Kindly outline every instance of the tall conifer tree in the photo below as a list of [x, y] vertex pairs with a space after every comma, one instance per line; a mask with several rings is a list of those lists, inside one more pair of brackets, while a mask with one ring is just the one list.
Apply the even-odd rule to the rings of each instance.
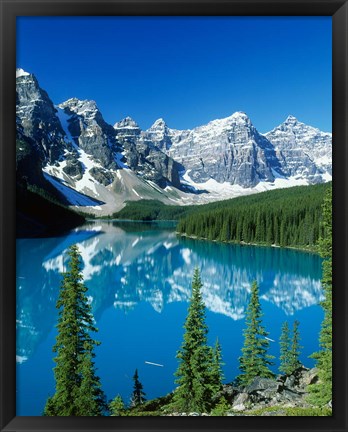
[[317, 360], [317, 365], [319, 373], [319, 382], [308, 387], [311, 394], [310, 401], [316, 404], [323, 405], [332, 400], [332, 188], [330, 187], [325, 196], [322, 208], [323, 213], [322, 226], [322, 235], [319, 242], [319, 249], [320, 255], [324, 258], [323, 265], [323, 271], [322, 284], [325, 297], [321, 304], [324, 311], [324, 318], [321, 327], [319, 339], [320, 350], [311, 356]]
[[256, 281], [252, 283], [251, 292], [251, 296], [246, 315], [246, 328], [243, 333], [244, 335], [244, 345], [242, 349], [242, 355], [239, 359], [240, 364], [239, 368], [243, 373], [237, 377], [237, 381], [242, 385], [247, 385], [252, 382], [255, 377], [261, 377], [270, 378], [274, 377], [274, 373], [267, 367], [273, 364], [270, 360], [274, 357], [269, 355], [268, 356], [267, 351], [269, 347], [269, 342], [266, 338], [268, 334], [262, 324], [262, 315], [261, 305], [259, 299], [259, 290]]
[[58, 332], [53, 350], [57, 355], [54, 360], [56, 364], [54, 371], [56, 386], [55, 394], [47, 400], [43, 415], [54, 416], [93, 416], [102, 415], [106, 407], [104, 394], [101, 388], [100, 380], [97, 376], [93, 359], [95, 355], [93, 351], [95, 346], [100, 344], [90, 336], [90, 332], [96, 332], [91, 307], [85, 294], [87, 289], [83, 283], [83, 278], [81, 270], [82, 265], [78, 247], [74, 245], [69, 248], [68, 254], [70, 258], [67, 272], [63, 273], [63, 279], [56, 307], [60, 310], [57, 327]]
[[202, 285], [198, 268], [197, 267], [194, 272], [192, 283], [192, 294], [186, 320], [184, 326], [185, 331], [184, 338], [181, 348], [176, 355], [179, 360], [179, 365], [175, 375], [178, 377], [176, 381], [178, 385], [174, 393], [172, 407], [179, 411], [192, 411], [205, 412], [210, 410], [212, 404], [211, 399], [219, 384], [214, 381], [213, 376], [213, 349], [207, 345], [207, 336], [208, 330], [205, 320], [205, 307], [202, 297], [201, 289]]
[[133, 377], [134, 385], [133, 392], [131, 398], [131, 404], [130, 402], [131, 407], [134, 407], [139, 405], [146, 401], [145, 394], [143, 390], [143, 386], [139, 380], [138, 370], [136, 369]]
[[302, 365], [299, 360], [300, 350], [301, 348], [299, 343], [300, 339], [299, 332], [299, 322], [295, 320], [293, 327], [292, 336], [290, 336], [290, 330], [288, 324], [288, 322], [284, 322], [280, 339], [280, 364], [279, 371], [289, 375]]
[[212, 378], [212, 383], [216, 385], [216, 391], [217, 391], [221, 390], [222, 384], [222, 382], [224, 378], [222, 367], [224, 364], [222, 360], [222, 351], [221, 346], [218, 339], [216, 339], [216, 343], [213, 352], [213, 357]]
[[285, 321], [282, 326], [281, 334], [280, 339], [280, 362], [279, 371], [284, 373], [287, 374], [291, 373], [290, 368], [290, 332], [289, 328], [288, 323], [289, 322]]
[[299, 321], [295, 320], [293, 324], [292, 337], [290, 350], [291, 360], [291, 366], [292, 372], [301, 366], [301, 363], [299, 359], [301, 347], [300, 344], [299, 323]]

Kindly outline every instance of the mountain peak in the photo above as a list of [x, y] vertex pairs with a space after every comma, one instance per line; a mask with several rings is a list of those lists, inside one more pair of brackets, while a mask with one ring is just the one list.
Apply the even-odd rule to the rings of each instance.
[[70, 98], [64, 102], [59, 105], [67, 105], [78, 104], [76, 103], [81, 102], [78, 98], [74, 97], [72, 98]]
[[166, 123], [164, 119], [162, 118], [157, 119], [154, 123], [154, 125], [161, 125], [159, 124], [163, 125], [166, 125]]
[[298, 120], [295, 116], [291, 115], [288, 115], [288, 116], [285, 121], [284, 123], [291, 124], [295, 124], [299, 121]]
[[229, 117], [234, 118], [246, 120], [249, 120], [249, 118], [247, 114], [244, 112], [242, 111], [238, 111], [234, 113]]
[[236, 111], [238, 112], [234, 112], [233, 114], [226, 118], [226, 120], [231, 121], [238, 123], [250, 124], [251, 122], [250, 118], [248, 116], [245, 112], [241, 111]]
[[68, 108], [72, 111], [78, 114], [82, 114], [84, 112], [93, 112], [98, 111], [97, 105], [95, 101], [93, 100], [81, 100], [75, 97], [73, 97], [62, 103], [58, 105], [58, 107], [63, 109]]
[[162, 118], [160, 118], [156, 120], [149, 129], [150, 131], [156, 129], [163, 129], [167, 126], [165, 120]]
[[126, 117], [120, 121], [115, 123], [114, 125], [114, 129], [120, 129], [124, 128], [135, 129], [139, 129], [139, 127], [137, 123], [129, 116]]
[[79, 106], [86, 105], [92, 105], [96, 106], [96, 102], [93, 100], [82, 100], [75, 97], [71, 98], [70, 98], [66, 101], [60, 104], [63, 105], [81, 105]]
[[237, 111], [228, 117], [224, 119], [223, 120], [223, 121], [227, 121], [229, 123], [233, 122], [231, 123], [242, 125], [251, 125], [251, 121], [247, 114], [245, 112], [241, 111]]
[[18, 78], [24, 76], [30, 76], [30, 73], [29, 73], [25, 71], [21, 68], [17, 68], [16, 71], [16, 78]]

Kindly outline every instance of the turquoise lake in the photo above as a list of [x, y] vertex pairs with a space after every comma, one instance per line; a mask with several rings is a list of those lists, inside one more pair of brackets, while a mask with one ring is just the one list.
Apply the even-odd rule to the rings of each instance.
[[[52, 348], [55, 342], [58, 312], [55, 306], [66, 261], [66, 249], [73, 244], [78, 244], [84, 264], [83, 273], [88, 296], [99, 331], [94, 337], [102, 343], [96, 349], [96, 366], [108, 400], [120, 394], [128, 404], [133, 387], [132, 377], [136, 367], [148, 400], [163, 395], [175, 389], [174, 374], [178, 364], [175, 355], [182, 342], [184, 321], [186, 317], [194, 267], [200, 267], [203, 286], [203, 297], [207, 308], [206, 319], [209, 329], [209, 342], [212, 346], [218, 336], [222, 348], [225, 382], [231, 382], [238, 373], [238, 361], [243, 343], [243, 330], [251, 283], [255, 280], [259, 283], [264, 325], [269, 333], [271, 354], [276, 356], [273, 371], [278, 373], [279, 339], [282, 323], [287, 320], [291, 326], [298, 319], [302, 346], [301, 361], [309, 368], [315, 364], [307, 357], [318, 349], [318, 339], [323, 313], [318, 303], [322, 300], [321, 275], [321, 258], [316, 255], [287, 249], [233, 245], [176, 237], [174, 224], [168, 223], [90, 222], [62, 237], [39, 239], [18, 239], [17, 245], [17, 416], [41, 415], [47, 398], [54, 393], [53, 356]], [[146, 362], [162, 365], [156, 366]]]

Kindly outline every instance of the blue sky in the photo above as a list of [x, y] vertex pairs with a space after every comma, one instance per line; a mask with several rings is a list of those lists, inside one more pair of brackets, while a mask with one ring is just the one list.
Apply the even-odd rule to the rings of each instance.
[[281, 123], [290, 113], [302, 121], [326, 131], [332, 131], [332, 54], [332, 17], [18, 17], [17, 22], [17, 66], [34, 74], [56, 105], [72, 97], [95, 100], [106, 121], [112, 124], [129, 114], [145, 130], [158, 118], [163, 117], [170, 127], [178, 129], [193, 128], [214, 119], [226, 117], [236, 111], [246, 112], [259, 132], [266, 132]]

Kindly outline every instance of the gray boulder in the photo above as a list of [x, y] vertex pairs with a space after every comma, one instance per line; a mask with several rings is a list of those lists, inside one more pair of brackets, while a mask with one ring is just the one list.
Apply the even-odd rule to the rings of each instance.
[[243, 411], [247, 409], [247, 407], [249, 407], [251, 403], [250, 395], [248, 393], [244, 392], [243, 393], [239, 393], [238, 395], [233, 402], [232, 407], [233, 410], [236, 411]]
[[274, 379], [257, 377], [248, 385], [237, 389], [230, 386], [230, 394], [233, 394], [231, 404], [233, 411], [242, 411], [273, 406], [278, 405], [286, 407], [308, 406], [306, 400], [307, 386], [318, 379], [318, 372], [315, 368], [309, 369], [302, 366], [289, 375], [281, 375]]
[[279, 383], [276, 380], [268, 378], [257, 377], [252, 381], [253, 382], [244, 388], [244, 392], [248, 393], [252, 393], [256, 391], [268, 390], [272, 390], [277, 391], [279, 387]]

